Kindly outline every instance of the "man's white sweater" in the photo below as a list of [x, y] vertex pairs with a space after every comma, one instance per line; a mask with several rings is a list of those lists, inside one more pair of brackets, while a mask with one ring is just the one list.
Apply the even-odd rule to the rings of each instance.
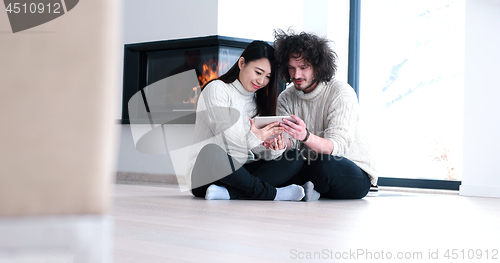
[[[347, 158], [353, 162], [370, 176], [371, 184], [376, 184], [378, 178], [374, 162], [370, 154], [370, 150], [361, 130], [359, 123], [359, 114], [357, 97], [352, 87], [345, 83], [334, 79], [326, 83], [319, 83], [315, 89], [307, 94], [301, 91], [296, 90], [293, 84], [279, 95], [278, 102], [277, 115], [289, 115], [294, 114], [303, 120], [311, 133], [330, 140], [333, 144], [333, 150], [331, 155]], [[298, 141], [291, 139], [293, 148], [307, 150], [307, 158], [315, 158], [317, 155], [306, 146]]]

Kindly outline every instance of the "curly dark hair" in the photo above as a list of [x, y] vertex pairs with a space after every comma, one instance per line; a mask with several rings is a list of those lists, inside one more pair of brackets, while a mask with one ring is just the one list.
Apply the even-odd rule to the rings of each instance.
[[298, 34], [294, 33], [290, 28], [287, 33], [280, 29], [278, 29], [273, 32], [275, 39], [274, 44], [275, 52], [275, 56], [278, 62], [278, 76], [280, 80], [286, 83], [291, 83], [291, 78], [288, 71], [288, 63], [290, 58], [297, 58], [302, 57], [306, 63], [310, 63], [314, 71], [314, 80], [320, 82], [327, 82], [334, 76], [337, 70], [337, 55], [328, 45], [329, 39], [319, 37], [314, 34], [302, 32]]

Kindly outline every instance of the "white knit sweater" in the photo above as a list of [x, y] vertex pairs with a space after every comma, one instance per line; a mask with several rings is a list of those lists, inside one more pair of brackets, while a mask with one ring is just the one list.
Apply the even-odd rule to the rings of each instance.
[[[333, 144], [333, 150], [332, 155], [346, 158], [350, 160], [367, 173], [370, 177], [372, 184], [376, 184], [378, 178], [375, 166], [374, 161], [370, 155], [369, 147], [363, 135], [358, 123], [359, 119], [358, 100], [353, 88], [349, 85], [340, 81], [334, 79], [326, 83], [319, 83], [317, 87], [311, 92], [306, 94], [301, 91], [296, 90], [293, 84], [280, 94], [278, 101], [277, 115], [289, 115], [293, 114], [299, 117], [305, 122], [306, 126], [311, 133], [330, 140]], [[308, 150], [307, 158], [313, 158], [317, 155], [303, 144], [291, 138], [293, 148], [304, 150]]]
[[249, 118], [255, 115], [256, 111], [255, 93], [245, 90], [241, 83], [237, 79], [233, 83], [227, 84], [219, 80], [215, 80], [206, 86], [201, 93], [197, 104], [195, 128], [193, 141], [188, 158], [187, 182], [189, 187], [199, 187], [197, 186], [191, 186], [191, 174], [199, 152], [204, 146], [210, 143], [219, 145], [223, 149], [229, 149], [229, 154], [241, 164], [260, 158], [267, 159], [274, 159], [281, 155], [285, 150], [279, 151], [269, 150], [262, 146], [262, 141], [257, 138], [254, 133], [250, 131], [250, 123]]

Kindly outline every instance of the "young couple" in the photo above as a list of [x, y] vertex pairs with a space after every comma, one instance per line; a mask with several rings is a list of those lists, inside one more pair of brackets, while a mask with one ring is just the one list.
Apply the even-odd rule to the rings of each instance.
[[[377, 185], [377, 175], [369, 151], [358, 124], [359, 117], [357, 96], [349, 85], [335, 79], [337, 55], [330, 48], [326, 39], [303, 32], [299, 34], [275, 30], [274, 48], [262, 41], [253, 41], [243, 52], [240, 58], [227, 73], [205, 85], [198, 100], [195, 134], [196, 144], [189, 155], [188, 174], [192, 195], [210, 200], [248, 199], [286, 201], [314, 201], [320, 198], [345, 199], [363, 198], [368, 192], [371, 185]], [[282, 123], [273, 123], [259, 129], [254, 125], [253, 116], [291, 116], [295, 122], [284, 119]], [[279, 95], [278, 79], [292, 84]], [[284, 132], [288, 133], [291, 138], [285, 138]]]

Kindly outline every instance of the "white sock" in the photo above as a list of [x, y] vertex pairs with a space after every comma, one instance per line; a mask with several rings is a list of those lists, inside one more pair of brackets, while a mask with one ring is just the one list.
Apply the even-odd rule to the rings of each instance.
[[225, 187], [212, 184], [207, 188], [205, 198], [207, 200], [229, 200], [230, 198], [229, 192], [228, 191]]
[[293, 184], [285, 187], [277, 188], [276, 187], [277, 191], [276, 196], [274, 200], [277, 201], [300, 201], [305, 195], [304, 190], [305, 189], [298, 185]]
[[314, 185], [311, 181], [307, 181], [302, 187], [304, 188], [305, 194], [304, 201], [308, 202], [312, 201], [316, 201], [319, 200], [320, 197], [320, 193], [315, 190], [314, 189]]

